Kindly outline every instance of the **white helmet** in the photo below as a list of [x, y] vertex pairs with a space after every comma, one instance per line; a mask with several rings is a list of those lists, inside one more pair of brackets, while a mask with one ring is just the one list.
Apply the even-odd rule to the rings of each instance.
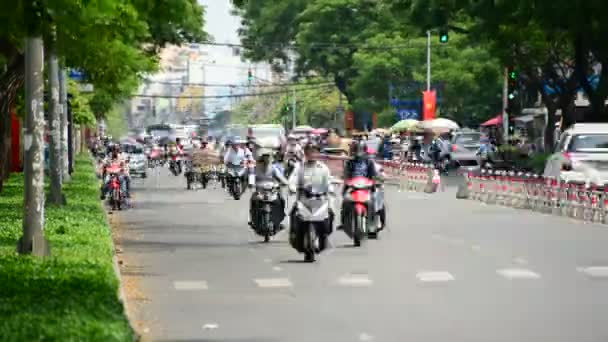
[[297, 141], [297, 137], [293, 134], [289, 134], [287, 138], [288, 142], [295, 142]]

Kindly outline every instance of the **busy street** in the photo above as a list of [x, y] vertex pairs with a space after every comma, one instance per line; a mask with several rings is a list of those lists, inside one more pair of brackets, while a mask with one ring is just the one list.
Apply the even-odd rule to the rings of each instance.
[[448, 1], [400, 0], [0, 0], [0, 342], [60, 341], [131, 342], [608, 342], [608, 52], [606, 48], [608, 1], [534, 0], [470, 0]]
[[449, 185], [445, 192], [428, 194], [387, 189], [388, 225], [377, 240], [366, 240], [361, 248], [355, 248], [344, 232], [336, 231], [331, 235], [331, 247], [322, 254], [316, 264], [303, 263], [301, 256], [289, 246], [286, 232], [280, 233], [267, 245], [247, 227], [247, 200], [236, 201], [219, 186], [215, 189], [186, 191], [184, 177], [174, 177], [163, 168], [159, 173], [133, 185], [135, 204], [133, 210], [117, 213], [112, 219], [120, 225], [120, 237], [116, 240], [124, 282], [137, 285], [137, 290], [127, 294], [128, 307], [144, 340], [175, 341], [415, 341], [598, 341], [608, 334], [603, 318], [608, 310], [608, 299], [603, 295], [608, 288], [608, 230], [604, 226], [536, 213], [454, 199], [455, 187]]

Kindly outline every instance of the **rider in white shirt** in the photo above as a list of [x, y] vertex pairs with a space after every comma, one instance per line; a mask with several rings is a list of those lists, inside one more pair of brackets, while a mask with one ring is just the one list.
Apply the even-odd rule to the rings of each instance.
[[296, 136], [292, 134], [291, 133], [288, 137], [288, 143], [285, 150], [284, 156], [284, 160], [288, 160], [291, 158], [295, 158], [296, 160], [301, 162], [304, 158], [304, 152], [301, 145], [300, 145]]
[[239, 146], [241, 145], [237, 143], [233, 143], [229, 140], [226, 145], [230, 145], [227, 150], [224, 156], [224, 163], [227, 167], [234, 166], [240, 166], [243, 161], [248, 160], [248, 155], [244, 149]]

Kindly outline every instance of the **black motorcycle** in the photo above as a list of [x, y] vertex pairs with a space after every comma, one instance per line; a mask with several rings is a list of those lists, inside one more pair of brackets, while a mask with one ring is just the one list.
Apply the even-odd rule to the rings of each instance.
[[228, 168], [226, 175], [226, 185], [230, 194], [232, 195], [235, 200], [239, 200], [241, 196], [246, 190], [246, 182], [245, 180], [246, 168], [240, 165], [233, 165]]
[[280, 189], [279, 185], [273, 182], [264, 182], [266, 183], [257, 184], [253, 202], [255, 206], [252, 211], [252, 227], [257, 234], [264, 237], [264, 242], [269, 242], [271, 236], [275, 235], [281, 228], [276, 226], [273, 220], [273, 210], [277, 210], [274, 207], [279, 199], [279, 195]]

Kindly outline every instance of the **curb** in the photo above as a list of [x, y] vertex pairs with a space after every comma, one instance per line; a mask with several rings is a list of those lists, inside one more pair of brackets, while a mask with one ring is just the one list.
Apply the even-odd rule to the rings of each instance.
[[[104, 214], [106, 226], [107, 226], [109, 231], [112, 242], [112, 264], [115, 275], [118, 282], [118, 288], [117, 293], [118, 299], [121, 304], [123, 308], [123, 313], [132, 332], [133, 336], [133, 341], [140, 341], [141, 337], [134, 328], [134, 325], [129, 314], [127, 299], [124, 288], [116, 251], [116, 248], [113, 236], [112, 237], [113, 228], [109, 220], [108, 213], [105, 209], [104, 202], [103, 200], [99, 201], [100, 207]], [[94, 167], [95, 165], [95, 161], [92, 157], [91, 161]]]

